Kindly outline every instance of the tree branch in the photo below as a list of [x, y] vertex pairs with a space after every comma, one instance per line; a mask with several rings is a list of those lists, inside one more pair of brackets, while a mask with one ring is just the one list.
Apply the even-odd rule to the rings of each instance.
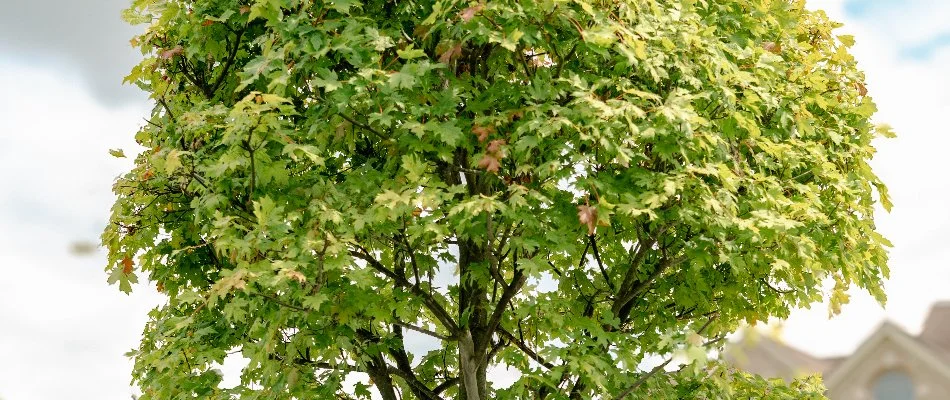
[[768, 282], [767, 278], [761, 278], [760, 281], [770, 289], [775, 292], [779, 294], [787, 294], [794, 293], [794, 290], [783, 290], [776, 287], [769, 282]]
[[455, 336], [459, 330], [458, 326], [450, 315], [442, 305], [432, 296], [424, 291], [418, 286], [413, 285], [407, 280], [386, 267], [368, 253], [366, 249], [357, 245], [359, 251], [353, 250], [350, 251], [351, 256], [364, 260], [373, 268], [392, 279], [398, 284], [409, 289], [412, 293], [420, 298], [426, 306], [444, 326], [450, 332]]
[[413, 372], [390, 366], [389, 371], [390, 373], [403, 379], [410, 387], [412, 392], [419, 398], [423, 400], [441, 400], [443, 399], [418, 380]]
[[171, 110], [168, 104], [163, 95], [163, 97], [158, 98], [157, 101], [161, 104], [172, 121], [173, 123], [177, 123], [177, 120], [174, 114]]
[[446, 380], [442, 383], [437, 386], [432, 390], [433, 394], [437, 395], [443, 392], [449, 388], [458, 384], [460, 378], [456, 377], [453, 377]]
[[387, 137], [380, 132], [366, 124], [362, 123], [343, 113], [338, 113], [343, 119], [358, 127], [375, 134], [378, 138], [383, 139], [387, 139]]
[[405, 232], [405, 226], [401, 232], [400, 231], [400, 236], [406, 248], [407, 253], [413, 270], [414, 280], [414, 284], [419, 287], [420, 284], [420, 275], [418, 265], [415, 254], [415, 251], [412, 247]]
[[161, 129], [164, 127], [148, 119], [143, 117], [142, 119], [149, 124]]
[[642, 376], [636, 381], [627, 389], [613, 399], [617, 400], [621, 400], [622, 399], [631, 393], [653, 376], [665, 368], [673, 359], [669, 358], [661, 364], [656, 366], [652, 369], [646, 374]]
[[433, 331], [417, 326], [400, 321], [397, 320], [392, 322], [392, 324], [414, 331], [418, 332], [437, 339], [445, 341], [452, 341], [455, 340], [451, 337], [439, 334]]
[[233, 46], [231, 49], [219, 75], [211, 86], [209, 100], [223, 83], [233, 64], [241, 44], [242, 37], [247, 28], [246, 24], [240, 30], [236, 31], [236, 38]]
[[492, 335], [498, 327], [505, 310], [505, 309], [510, 301], [517, 293], [525, 283], [527, 278], [522, 269], [516, 266], [511, 283], [507, 285], [502, 295], [497, 303], [488, 323], [486, 331], [486, 335]]
[[[575, 43], [564, 58], [559, 60], [554, 76], [555, 79], [560, 77], [563, 67], [573, 56], [575, 52], [580, 41]], [[583, 34], [581, 34], [581, 38], [583, 39]]]
[[279, 305], [296, 311], [305, 312], [309, 312], [310, 310], [306, 308], [287, 303], [280, 300], [277, 297], [266, 294], [262, 292], [251, 292], [265, 298]]
[[525, 354], [533, 360], [549, 370], [555, 369], [555, 365], [545, 360], [522, 341], [503, 328], [498, 328], [497, 332], [507, 340], [514, 344], [517, 347]]
[[[623, 392], [614, 398], [614, 400], [621, 400], [635, 390], [653, 376], [660, 372], [663, 369], [674, 359], [671, 357], [661, 364], [652, 369], [646, 374], [642, 376]], [[718, 313], [713, 313], [707, 321], [696, 333], [700, 334], [706, 330], [718, 316]], [[714, 343], [719, 340], [707, 342], [708, 343]]]
[[194, 86], [201, 91], [204, 96], [209, 99], [212, 97], [206, 82], [199, 80], [197, 73], [193, 70], [193, 66], [183, 54], [178, 59], [178, 66], [182, 74], [186, 79], [189, 82]]
[[611, 291], [611, 292], [615, 292], [615, 288], [602, 262], [599, 252], [595, 234], [588, 237], [591, 245], [592, 251], [601, 273]]
[[637, 273], [640, 266], [645, 258], [648, 251], [651, 250], [656, 241], [655, 239], [644, 239], [638, 235], [637, 246], [632, 258], [630, 264], [622, 282], [619, 287], [617, 295], [622, 296], [637, 279]]
[[637, 284], [632, 287], [626, 299], [624, 299], [623, 304], [628, 302], [640, 294], [655, 280], [665, 271], [670, 268], [677, 266], [687, 260], [686, 256], [683, 256], [673, 259], [664, 258], [653, 272], [645, 280], [637, 282]]

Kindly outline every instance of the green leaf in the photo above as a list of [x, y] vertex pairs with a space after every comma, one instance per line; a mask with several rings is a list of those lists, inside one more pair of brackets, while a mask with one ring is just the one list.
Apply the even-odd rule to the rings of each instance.
[[331, 3], [331, 7], [336, 10], [344, 14], [350, 14], [352, 8], [358, 8], [361, 6], [361, 2], [354, 0], [333, 0]]
[[320, 151], [317, 147], [309, 145], [299, 145], [294, 143], [285, 145], [282, 154], [288, 155], [295, 161], [299, 161], [301, 155], [302, 155], [318, 166], [324, 166], [325, 159], [317, 154]]
[[319, 292], [318, 294], [304, 297], [303, 301], [303, 305], [308, 308], [316, 311], [320, 310], [322, 304], [323, 304], [329, 300], [328, 296]]
[[177, 150], [170, 150], [165, 159], [165, 170], [166, 174], [170, 175], [182, 166], [181, 158], [181, 152]]
[[110, 284], [118, 284], [119, 290], [126, 294], [130, 294], [132, 290], [132, 285], [138, 282], [137, 276], [133, 273], [125, 273], [122, 268], [114, 268], [106, 281]]
[[444, 122], [432, 126], [433, 132], [445, 143], [451, 146], [457, 146], [463, 135], [463, 131], [452, 122]]
[[393, 88], [403, 88], [408, 89], [413, 87], [416, 83], [416, 79], [414, 75], [402, 71], [398, 71], [390, 74], [389, 78], [388, 85]]
[[415, 49], [411, 45], [404, 49], [397, 50], [397, 54], [400, 58], [408, 60], [425, 56], [425, 51], [421, 49]]
[[840, 42], [846, 47], [850, 47], [854, 45], [855, 41], [854, 36], [852, 35], [838, 35], [837, 37]]
[[321, 77], [316, 77], [312, 80], [313, 84], [319, 87], [324, 88], [327, 92], [331, 92], [341, 87], [342, 83], [338, 81], [338, 76], [334, 71], [324, 70], [321, 75]]
[[890, 125], [886, 124], [879, 124], [875, 126], [875, 133], [879, 136], [886, 138], [896, 138], [897, 136], [893, 129]]

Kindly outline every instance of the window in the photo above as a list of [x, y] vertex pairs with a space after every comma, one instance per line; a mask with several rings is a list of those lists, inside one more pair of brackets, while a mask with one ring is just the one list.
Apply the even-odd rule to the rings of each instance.
[[873, 388], [874, 400], [913, 400], [915, 397], [915, 392], [913, 382], [909, 376], [905, 373], [900, 371], [888, 371], [881, 375], [875, 380]]

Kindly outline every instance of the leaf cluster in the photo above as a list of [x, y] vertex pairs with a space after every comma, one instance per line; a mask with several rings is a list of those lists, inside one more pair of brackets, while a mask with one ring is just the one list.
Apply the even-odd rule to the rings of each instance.
[[[713, 358], [725, 335], [741, 325], [789, 315], [789, 310], [829, 298], [834, 311], [847, 300], [846, 289], [857, 285], [883, 301], [888, 242], [874, 230], [874, 205], [890, 206], [885, 187], [869, 168], [873, 137], [890, 132], [869, 123], [875, 109], [848, 49], [854, 39], [831, 33], [838, 25], [798, 1], [760, 0], [496, 1], [414, 0], [135, 0], [125, 18], [148, 26], [133, 42], [145, 57], [126, 79], [149, 93], [156, 106], [135, 139], [146, 149], [135, 158], [135, 167], [115, 183], [117, 201], [102, 240], [109, 250], [108, 279], [125, 291], [144, 273], [169, 300], [151, 313], [135, 358], [134, 378], [147, 399], [209, 398], [220, 399], [366, 398], [479, 399], [730, 398], [821, 398], [823, 390], [815, 379], [784, 385], [727, 369]], [[250, 360], [236, 388], [221, 388], [220, 363], [235, 351]], [[490, 370], [504, 367], [517, 372], [517, 381], [507, 389], [493, 385]]]

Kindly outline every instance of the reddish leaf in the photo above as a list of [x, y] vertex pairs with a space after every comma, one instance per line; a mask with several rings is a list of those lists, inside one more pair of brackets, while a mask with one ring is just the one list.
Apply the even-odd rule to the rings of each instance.
[[495, 129], [491, 126], [482, 126], [476, 125], [472, 128], [472, 132], [478, 136], [479, 142], [484, 142], [492, 132], [493, 134]]
[[160, 58], [165, 59], [170, 59], [174, 57], [183, 53], [185, 51], [184, 50], [181, 46], [177, 46], [173, 48], [168, 50], [163, 51], [160, 55]]
[[133, 267], [133, 260], [129, 257], [124, 257], [121, 262], [123, 266], [123, 270], [122, 268], [123, 273], [127, 275], [132, 273]]
[[452, 47], [448, 49], [439, 56], [439, 62], [446, 64], [450, 63], [451, 61], [460, 56], [462, 52], [462, 48], [460, 44]]
[[503, 154], [501, 152], [502, 148], [507, 142], [503, 139], [497, 139], [489, 142], [487, 148], [487, 152], [499, 158], [503, 158]]
[[301, 283], [305, 283], [307, 280], [306, 276], [298, 271], [294, 270], [287, 270], [286, 275], [291, 279]]
[[581, 225], [586, 225], [588, 229], [588, 234], [591, 235], [595, 234], [597, 223], [597, 210], [587, 204], [578, 206], [578, 215], [579, 221]]
[[414, 30], [413, 33], [415, 37], [423, 37], [427, 36], [428, 32], [429, 32], [430, 26], [426, 25], [417, 25]]
[[765, 42], [761, 45], [765, 50], [771, 52], [775, 54], [779, 54], [783, 51], [782, 50], [781, 44], [774, 42]]
[[500, 170], [500, 164], [499, 159], [490, 154], [485, 154], [482, 159], [478, 163], [478, 167], [484, 169], [489, 172], [496, 173]]
[[248, 6], [244, 5], [246, 6], [241, 6], [239, 9], [239, 13], [242, 14], [247, 14], [250, 10], [250, 6]]
[[485, 7], [483, 4], [477, 4], [477, 5], [469, 7], [460, 12], [459, 16], [463, 21], [467, 22], [474, 18], [475, 15]]
[[868, 92], [867, 88], [863, 83], [857, 82], [855, 84], [856, 89], [857, 89], [860, 96], [866, 96]]
[[206, 27], [214, 24], [216, 22], [207, 18], [206, 20], [202, 22], [202, 26]]

